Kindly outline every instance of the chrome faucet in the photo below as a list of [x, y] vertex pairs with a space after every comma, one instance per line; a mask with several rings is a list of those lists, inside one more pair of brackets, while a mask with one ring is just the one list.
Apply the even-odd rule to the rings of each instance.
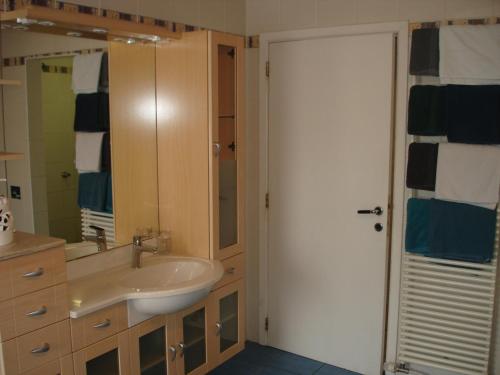
[[151, 239], [153, 237], [146, 237], [138, 235], [133, 236], [133, 251], [132, 264], [132, 268], [141, 268], [142, 264], [141, 259], [142, 252], [146, 252], [154, 254], [158, 254], [158, 249], [154, 247], [146, 245], [143, 245], [143, 240]]
[[96, 234], [95, 236], [90, 236], [84, 235], [84, 240], [94, 242], [98, 245], [97, 246], [98, 252], [103, 252], [107, 250], [107, 242], [106, 238], [105, 229], [102, 228], [97, 226], [91, 225], [90, 224], [89, 228], [95, 230]]

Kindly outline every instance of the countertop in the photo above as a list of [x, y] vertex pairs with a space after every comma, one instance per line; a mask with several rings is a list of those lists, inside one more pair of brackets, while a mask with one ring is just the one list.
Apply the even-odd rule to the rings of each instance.
[[55, 247], [64, 246], [66, 240], [51, 237], [26, 233], [18, 231], [14, 233], [14, 241], [8, 245], [0, 246], [0, 261], [44, 251]]

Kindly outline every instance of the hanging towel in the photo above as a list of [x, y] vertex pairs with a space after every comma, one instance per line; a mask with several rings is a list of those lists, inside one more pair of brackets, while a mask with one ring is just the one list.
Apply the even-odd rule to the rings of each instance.
[[436, 182], [436, 168], [438, 156], [438, 144], [424, 143], [412, 143], [409, 147], [409, 152], [407, 169], [406, 184], [408, 188], [415, 189], [434, 191]]
[[436, 194], [437, 199], [471, 204], [491, 209], [495, 208], [499, 200], [500, 178], [500, 147], [488, 146], [472, 145], [449, 143], [443, 143], [439, 145], [439, 150], [437, 163]]
[[89, 133], [85, 132], [77, 132], [75, 144], [76, 148], [75, 157], [75, 166], [79, 173], [97, 172], [101, 172], [101, 156], [104, 133], [100, 132]]
[[465, 85], [450, 85], [446, 87], [446, 117], [448, 132], [448, 140], [451, 142], [462, 143], [485, 144], [500, 144], [500, 86], [494, 85], [475, 86]]
[[465, 261], [482, 263], [491, 261], [493, 255], [495, 239], [496, 219], [496, 211], [461, 203], [448, 202], [435, 199], [432, 199], [430, 204], [429, 239], [429, 251], [427, 255], [433, 257]]
[[72, 88], [75, 94], [90, 93], [95, 93], [98, 91], [98, 87], [101, 69], [102, 52], [76, 55], [73, 61]]
[[99, 80], [99, 92], [109, 93], [109, 73], [108, 58], [108, 54], [106, 51], [102, 56], [100, 71]]
[[102, 143], [101, 160], [101, 171], [107, 172], [111, 173], [111, 152], [110, 137], [110, 133], [108, 132], [104, 134]]
[[439, 76], [439, 29], [433, 28], [435, 29], [418, 29], [413, 31], [412, 36], [412, 40], [410, 64], [410, 74], [416, 75]]
[[421, 86], [413, 86], [410, 91], [408, 122], [408, 133], [413, 135], [436, 136], [446, 135], [445, 104], [445, 87], [441, 86], [434, 86], [425, 85]]
[[76, 131], [83, 131], [90, 132], [109, 131], [109, 94], [105, 93], [97, 93], [93, 94], [77, 94], [76, 101], [74, 129]]
[[88, 173], [80, 174], [79, 177], [78, 203], [80, 208], [84, 208], [99, 212], [106, 212], [107, 193], [109, 182], [109, 174], [105, 172], [99, 173]]
[[407, 219], [405, 241], [405, 251], [426, 255], [429, 251], [429, 235], [430, 205], [431, 200], [426, 199], [410, 198], [407, 203]]
[[442, 83], [473, 83], [459, 80], [477, 80], [476, 84], [486, 80], [500, 80], [500, 25], [460, 25], [458, 26], [445, 26], [440, 29], [439, 37], [440, 49], [440, 65], [439, 70]]
[[106, 193], [106, 197], [105, 212], [109, 213], [113, 213], [113, 202], [112, 183], [112, 176], [109, 172], [108, 174], [107, 185]]

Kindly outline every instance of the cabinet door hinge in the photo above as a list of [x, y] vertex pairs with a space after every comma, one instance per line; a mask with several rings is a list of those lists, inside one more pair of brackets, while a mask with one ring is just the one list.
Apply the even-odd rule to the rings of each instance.
[[269, 329], [269, 319], [267, 316], [265, 319], [265, 331], [268, 331]]
[[266, 193], [265, 198], [265, 207], [268, 208], [269, 208], [269, 193]]
[[266, 77], [268, 77], [269, 79], [270, 75], [270, 64], [268, 60], [266, 63]]

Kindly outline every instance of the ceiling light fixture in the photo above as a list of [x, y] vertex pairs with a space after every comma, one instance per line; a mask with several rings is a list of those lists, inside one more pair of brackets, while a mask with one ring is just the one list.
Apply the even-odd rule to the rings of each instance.
[[16, 21], [19, 24], [23, 25], [27, 25], [36, 24], [37, 22], [37, 20], [26, 18], [17, 18]]
[[93, 27], [92, 32], [99, 34], [104, 34], [108, 33], [108, 30], [101, 28], [94, 28]]
[[49, 27], [55, 26], [55, 23], [51, 21], [43, 20], [45, 21], [39, 21], [38, 24], [42, 26]]
[[67, 32], [66, 35], [72, 37], [78, 37], [82, 36], [82, 33], [78, 32], [70, 31], [71, 32]]
[[137, 41], [134, 40], [136, 39], [130, 38], [126, 40], [126, 43], [129, 44], [133, 44]]
[[26, 26], [22, 25], [16, 25], [12, 27], [12, 29], [20, 31], [24, 31], [30, 29]]
[[12, 27], [11, 26], [10, 24], [2, 23], [0, 26], [2, 30], [8, 29]]

